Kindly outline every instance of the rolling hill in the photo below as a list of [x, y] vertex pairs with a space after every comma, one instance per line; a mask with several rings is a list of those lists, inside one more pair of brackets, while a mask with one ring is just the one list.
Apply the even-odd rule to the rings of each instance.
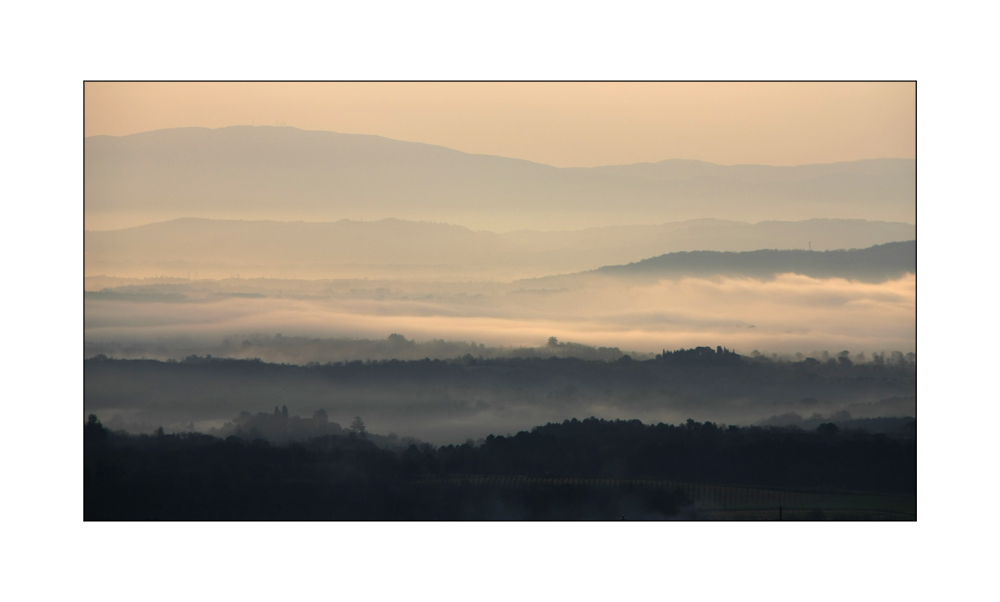
[[916, 273], [916, 240], [877, 245], [862, 249], [844, 249], [823, 251], [770, 249], [742, 252], [699, 251], [670, 253], [625, 265], [605, 266], [589, 272], [535, 279], [529, 282], [546, 284], [565, 283], [596, 277], [629, 278], [676, 278], [688, 276], [706, 277], [717, 276], [768, 278], [784, 273], [792, 273], [818, 278], [841, 278], [870, 282], [880, 282], [901, 277], [907, 273]]
[[515, 159], [465, 153], [443, 147], [370, 136], [277, 127], [234, 126], [220, 129], [184, 128], [153, 131], [121, 137], [97, 136], [85, 138], [85, 226], [89, 229], [108, 229], [184, 217], [326, 221], [348, 218], [370, 220], [389, 218], [445, 222], [494, 231], [525, 229], [558, 230], [709, 218], [749, 221], [830, 218], [915, 222], [915, 160], [883, 159], [798, 167], [724, 166], [694, 161], [666, 161], [658, 163], [590, 168], [559, 168]]

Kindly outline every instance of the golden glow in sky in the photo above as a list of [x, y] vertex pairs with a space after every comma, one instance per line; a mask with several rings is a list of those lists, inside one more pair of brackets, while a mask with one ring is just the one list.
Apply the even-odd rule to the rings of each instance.
[[439, 145], [466, 152], [518, 158], [561, 167], [584, 167], [690, 158], [722, 164], [798, 165], [876, 158], [915, 158], [915, 83], [699, 83], [615, 82], [551, 83], [512, 82], [224, 83], [95, 83], [85, 84], [85, 135], [125, 135], [158, 129], [193, 126], [215, 128], [237, 125], [287, 125], [303, 129], [378, 135], [395, 139]]

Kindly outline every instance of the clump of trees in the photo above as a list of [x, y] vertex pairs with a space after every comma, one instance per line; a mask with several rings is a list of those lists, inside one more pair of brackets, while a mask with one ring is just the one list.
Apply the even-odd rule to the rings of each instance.
[[700, 346], [692, 349], [681, 349], [674, 351], [663, 350], [661, 354], [656, 356], [656, 361], [669, 364], [701, 363], [722, 365], [739, 363], [741, 356], [735, 352], [719, 345], [715, 349], [705, 346]]
[[310, 419], [297, 416], [289, 416], [288, 407], [284, 405], [280, 409], [276, 405], [273, 413], [258, 413], [242, 412], [234, 419], [212, 433], [224, 438], [231, 436], [249, 439], [265, 439], [272, 442], [286, 443], [292, 441], [299, 441], [327, 435], [341, 435], [347, 433], [338, 423], [330, 422], [326, 410], [322, 409], [317, 410]]

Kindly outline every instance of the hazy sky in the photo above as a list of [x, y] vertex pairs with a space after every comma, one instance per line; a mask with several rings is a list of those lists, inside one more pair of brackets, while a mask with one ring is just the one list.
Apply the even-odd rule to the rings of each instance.
[[696, 159], [724, 164], [791, 165], [889, 157], [915, 158], [915, 83], [89, 83], [85, 85], [85, 135], [123, 135], [164, 128], [195, 126], [214, 128], [251, 123], [384, 136], [395, 139], [436, 144], [464, 151], [525, 159], [560, 167], [609, 165], [677, 159]]

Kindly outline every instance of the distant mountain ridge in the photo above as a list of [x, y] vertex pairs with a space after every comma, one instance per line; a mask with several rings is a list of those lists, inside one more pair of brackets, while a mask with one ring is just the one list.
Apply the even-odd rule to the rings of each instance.
[[829, 218], [915, 222], [915, 160], [887, 159], [792, 167], [724, 166], [694, 161], [666, 161], [658, 163], [590, 168], [558, 168], [522, 160], [465, 153], [443, 147], [371, 136], [273, 127], [235, 126], [221, 129], [181, 128], [116, 137], [100, 136], [85, 138], [85, 221], [92, 230], [183, 217], [296, 220], [379, 219], [390, 217], [449, 222], [492, 231], [530, 228], [543, 230], [576, 229], [610, 224], [657, 223], [710, 217], [748, 221]]

